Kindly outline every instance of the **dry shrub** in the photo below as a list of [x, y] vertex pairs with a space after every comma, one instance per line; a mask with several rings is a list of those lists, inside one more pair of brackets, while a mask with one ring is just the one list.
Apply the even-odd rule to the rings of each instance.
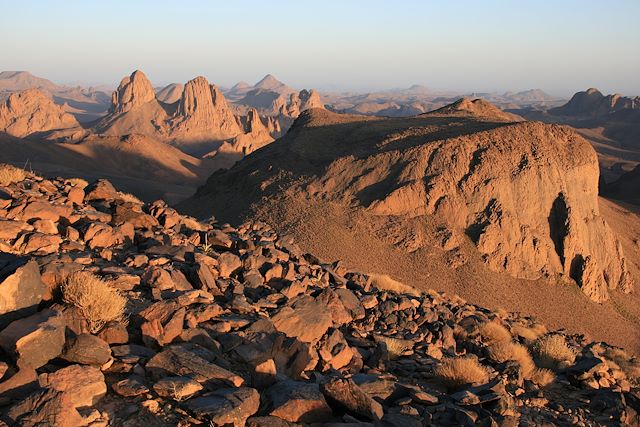
[[489, 347], [489, 354], [492, 360], [501, 363], [511, 360], [517, 362], [520, 366], [521, 375], [525, 378], [530, 378], [531, 375], [535, 368], [534, 362], [527, 348], [520, 344], [512, 342], [499, 342]]
[[499, 323], [491, 321], [492, 322], [487, 322], [481, 325], [479, 329], [480, 334], [482, 337], [484, 342], [489, 345], [496, 343], [503, 342], [510, 342], [512, 339], [512, 335], [504, 326]]
[[403, 355], [407, 352], [413, 349], [414, 342], [410, 340], [399, 339], [390, 337], [381, 336], [377, 339], [386, 351], [386, 356], [391, 360], [395, 359]]
[[631, 358], [622, 348], [607, 347], [603, 355], [608, 360], [616, 364], [627, 376], [630, 382], [636, 384], [640, 382], [640, 361], [634, 358]]
[[476, 358], [470, 357], [459, 357], [457, 358], [444, 358], [440, 364], [434, 370], [434, 375], [439, 381], [449, 389], [456, 389], [469, 384], [478, 385], [488, 382], [489, 378], [489, 374], [486, 368], [480, 364]]
[[81, 316], [87, 320], [91, 332], [96, 333], [107, 323], [112, 321], [125, 322], [125, 308], [127, 300], [118, 290], [110, 286], [108, 282], [89, 272], [85, 271], [80, 271], [71, 274], [65, 278], [61, 286], [62, 293], [64, 302], [76, 308]]
[[5, 186], [22, 181], [27, 177], [27, 172], [24, 170], [11, 165], [5, 164], [0, 164], [0, 185]]
[[370, 277], [372, 285], [381, 290], [390, 291], [398, 293], [403, 293], [415, 296], [420, 296], [420, 292], [416, 289], [411, 286], [402, 283], [393, 279], [389, 276], [385, 274], [371, 274]]
[[136, 204], [143, 204], [143, 202], [133, 194], [122, 192], [118, 192], [119, 199], [125, 202], [128, 202]]
[[552, 383], [555, 379], [555, 374], [551, 370], [543, 368], [535, 368], [530, 374], [529, 379], [534, 383], [540, 387], [544, 387]]
[[565, 363], [572, 364], [575, 360], [575, 352], [568, 346], [564, 336], [556, 334], [551, 335], [546, 335], [540, 338], [533, 344], [532, 348], [537, 358], [539, 366], [554, 370], [558, 369], [561, 363]]
[[529, 327], [522, 325], [512, 325], [511, 330], [514, 335], [519, 337], [523, 339], [527, 342], [532, 342], [536, 340], [547, 332], [546, 328], [540, 324], [535, 324]]

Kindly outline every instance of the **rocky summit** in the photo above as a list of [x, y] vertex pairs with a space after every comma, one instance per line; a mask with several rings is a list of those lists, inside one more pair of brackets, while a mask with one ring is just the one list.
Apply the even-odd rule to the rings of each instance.
[[3, 166], [0, 205], [0, 351], [0, 418], [5, 425], [134, 426], [144, 425], [281, 426], [308, 425], [354, 426], [493, 425], [590, 425], [633, 424], [640, 422], [640, 361], [618, 348], [559, 331], [549, 331], [534, 319], [472, 305], [458, 297], [432, 291], [422, 292], [382, 275], [348, 271], [341, 262], [325, 263], [258, 221], [235, 228], [212, 219], [202, 222], [181, 214], [161, 201], [145, 204], [117, 190], [106, 180], [48, 179]]

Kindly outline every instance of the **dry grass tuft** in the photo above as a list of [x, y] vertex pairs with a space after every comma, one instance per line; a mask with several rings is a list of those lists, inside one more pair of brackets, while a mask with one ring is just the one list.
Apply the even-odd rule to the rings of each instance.
[[535, 324], [529, 327], [522, 325], [513, 325], [511, 328], [513, 334], [523, 339], [527, 342], [532, 342], [536, 340], [543, 335], [547, 333], [546, 329], [543, 325], [539, 324]]
[[0, 185], [5, 186], [22, 181], [28, 176], [27, 172], [23, 169], [7, 164], [0, 164]]
[[504, 326], [499, 323], [491, 321], [492, 322], [487, 322], [481, 325], [479, 329], [480, 334], [482, 337], [484, 342], [489, 345], [496, 343], [503, 342], [510, 342], [512, 339], [512, 335]]
[[531, 373], [529, 378], [532, 382], [540, 387], [544, 387], [550, 384], [555, 380], [556, 376], [551, 370], [543, 368], [535, 368]]
[[107, 323], [112, 321], [125, 322], [125, 308], [127, 300], [117, 289], [111, 287], [108, 282], [89, 272], [85, 271], [80, 271], [71, 274], [65, 278], [61, 286], [62, 293], [64, 302], [76, 308], [83, 317], [87, 320], [91, 332], [96, 333]]
[[372, 285], [381, 290], [390, 291], [398, 293], [403, 293], [416, 296], [420, 296], [420, 292], [416, 289], [411, 286], [402, 283], [393, 279], [389, 276], [385, 274], [372, 274], [368, 277], [370, 277]]
[[488, 382], [489, 378], [489, 374], [486, 368], [480, 364], [476, 358], [470, 357], [460, 357], [458, 358], [444, 358], [442, 361], [434, 370], [435, 377], [444, 385], [449, 389], [456, 389], [469, 384], [478, 385]]
[[122, 201], [137, 204], [143, 204], [143, 202], [133, 194], [122, 192], [118, 192], [118, 195]]
[[511, 360], [517, 362], [520, 366], [521, 375], [525, 378], [529, 378], [535, 369], [535, 365], [532, 357], [526, 347], [520, 344], [512, 342], [500, 342], [489, 346], [489, 353], [492, 360], [501, 363]]
[[608, 360], [616, 364], [626, 375], [630, 382], [636, 384], [640, 383], [640, 361], [635, 358], [630, 357], [623, 349], [619, 348], [607, 347], [603, 355]]
[[550, 369], [555, 370], [559, 368], [561, 364], [572, 364], [575, 360], [575, 353], [567, 344], [565, 338], [561, 335], [553, 334], [551, 335], [546, 335], [540, 338], [533, 344], [532, 348], [537, 358], [539, 366]]

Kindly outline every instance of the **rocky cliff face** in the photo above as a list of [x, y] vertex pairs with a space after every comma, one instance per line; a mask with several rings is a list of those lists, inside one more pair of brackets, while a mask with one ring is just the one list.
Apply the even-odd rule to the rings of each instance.
[[[630, 292], [633, 285], [620, 244], [598, 211], [598, 166], [596, 154], [587, 141], [568, 128], [529, 122], [508, 124], [481, 116], [470, 116], [466, 119], [427, 115], [401, 120], [363, 121], [361, 117], [337, 115], [321, 110], [313, 110], [301, 116], [285, 138], [227, 172], [214, 174], [192, 200], [195, 213], [219, 205], [216, 194], [225, 194], [227, 186], [235, 194], [247, 194], [219, 212], [233, 212], [233, 206], [268, 205], [265, 201], [283, 191], [290, 197], [328, 202], [389, 222], [387, 229], [408, 229], [415, 218], [429, 218], [460, 239], [470, 239], [491, 269], [530, 279], [560, 275], [574, 279], [591, 299], [598, 302], [607, 300], [610, 288]], [[412, 236], [406, 246], [414, 250], [428, 243]]]
[[348, 270], [341, 262], [326, 264], [258, 221], [235, 227], [183, 216], [160, 200], [147, 205], [117, 191], [108, 181], [101, 180], [88, 185], [80, 180], [46, 179], [26, 173], [3, 185], [0, 209], [0, 333], [0, 421], [7, 425], [175, 425], [248, 426], [318, 424], [375, 424], [396, 425], [600, 425], [616, 420], [626, 426], [640, 423], [639, 375], [640, 361], [619, 348], [560, 331], [550, 332], [536, 320], [511, 313], [498, 313], [434, 291], [421, 292], [383, 276]]
[[24, 91], [11, 94], [5, 102], [0, 105], [0, 131], [19, 137], [23, 137], [40, 132], [73, 128], [80, 125], [73, 116], [65, 112], [64, 107], [57, 105], [42, 92], [37, 89], [30, 89]]
[[187, 137], [196, 137], [202, 135], [214, 136], [219, 139], [229, 138], [242, 133], [237, 121], [220, 90], [214, 85], [210, 85], [204, 77], [200, 76], [186, 83], [176, 112], [169, 124], [170, 128], [169, 132], [173, 135], [183, 135]]
[[148, 103], [156, 100], [155, 93], [152, 85], [146, 76], [142, 71], [136, 70], [130, 76], [123, 78], [118, 87], [113, 93], [112, 96], [110, 112], [114, 114], [119, 114], [124, 113]]
[[284, 109], [283, 114], [290, 117], [297, 118], [303, 111], [314, 108], [319, 108], [323, 109], [324, 105], [319, 95], [316, 91], [303, 89], [300, 92], [291, 94], [290, 97], [289, 102]]

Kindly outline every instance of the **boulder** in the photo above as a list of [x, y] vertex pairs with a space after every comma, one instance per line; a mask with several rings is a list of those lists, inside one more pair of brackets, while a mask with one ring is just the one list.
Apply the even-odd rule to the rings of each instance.
[[23, 319], [16, 320], [0, 332], [0, 347], [15, 358], [19, 367], [24, 368], [28, 367], [39, 368], [52, 359], [59, 356], [62, 352], [65, 341], [65, 327], [62, 315], [58, 312], [50, 309], [46, 309]]
[[70, 362], [79, 364], [101, 366], [108, 362], [111, 358], [111, 350], [108, 344], [98, 337], [90, 334], [81, 334], [67, 339], [62, 353], [60, 357]]
[[0, 308], [0, 329], [7, 325], [12, 320], [35, 312], [45, 292], [45, 287], [41, 279], [40, 271], [37, 263], [33, 260], [29, 261], [25, 258], [17, 258], [7, 255], [0, 258]]
[[187, 405], [190, 411], [194, 413], [197, 417], [202, 417], [210, 421], [212, 426], [223, 426], [227, 425], [244, 426], [248, 418], [257, 412], [260, 405], [260, 395], [255, 389], [246, 387], [232, 388], [220, 389], [197, 398], [191, 399]]
[[153, 389], [159, 396], [166, 397], [179, 401], [181, 401], [189, 398], [196, 393], [203, 389], [202, 385], [193, 379], [185, 377], [165, 377], [154, 384]]
[[152, 373], [156, 378], [160, 378], [168, 376], [185, 376], [193, 379], [200, 383], [207, 384], [213, 382], [222, 382], [237, 387], [241, 386], [244, 382], [241, 377], [213, 363], [206, 360], [197, 354], [198, 349], [197, 346], [182, 345], [174, 345], [153, 356], [146, 364], [146, 369]]
[[292, 422], [311, 423], [318, 422], [323, 422], [332, 415], [332, 412], [319, 388], [318, 384], [312, 383], [306, 383], [297, 381], [285, 380], [277, 383], [265, 391], [265, 396], [268, 403], [268, 414]]
[[56, 391], [65, 393], [69, 398], [74, 407], [84, 407], [94, 405], [100, 398], [106, 394], [107, 390], [104, 376], [98, 368], [92, 366], [72, 365], [50, 373], [43, 373], [37, 378], [41, 387], [45, 387]]
[[362, 417], [372, 420], [381, 420], [384, 415], [383, 408], [381, 404], [369, 396], [350, 379], [333, 378], [327, 382], [322, 384], [320, 388], [329, 403], [347, 411], [355, 416]]
[[300, 295], [293, 300], [279, 311], [272, 319], [274, 327], [279, 331], [290, 337], [294, 337], [304, 342], [315, 342], [321, 338], [332, 324], [332, 318], [326, 302], [320, 301], [308, 295]]

